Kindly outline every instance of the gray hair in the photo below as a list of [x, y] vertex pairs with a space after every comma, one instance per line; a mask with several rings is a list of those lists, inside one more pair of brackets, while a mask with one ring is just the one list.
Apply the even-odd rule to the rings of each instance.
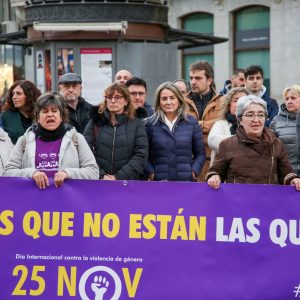
[[68, 111], [66, 102], [64, 97], [60, 94], [56, 92], [47, 92], [43, 94], [37, 99], [37, 100], [35, 104], [34, 111], [34, 117], [36, 122], [42, 109], [50, 105], [54, 105], [55, 106], [59, 109], [61, 117], [64, 123], [68, 123]]
[[264, 110], [266, 115], [268, 115], [267, 106], [266, 102], [261, 98], [257, 96], [253, 95], [249, 95], [247, 96], [243, 96], [240, 98], [239, 99], [237, 103], [236, 114], [238, 119], [242, 119], [241, 118], [245, 110], [252, 104], [256, 104], [261, 105]]

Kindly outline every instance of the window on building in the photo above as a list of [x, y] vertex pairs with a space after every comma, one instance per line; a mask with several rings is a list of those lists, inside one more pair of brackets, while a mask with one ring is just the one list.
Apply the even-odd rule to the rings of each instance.
[[24, 50], [22, 46], [4, 45], [0, 45], [0, 102], [3, 102], [5, 100], [8, 90], [14, 81], [24, 79]]
[[[207, 46], [203, 47], [195, 47], [184, 49], [182, 52], [182, 66], [183, 78], [189, 80], [189, 68], [190, 64], [196, 61], [201, 60], [207, 60], [212, 66], [214, 63], [213, 50], [213, 46]], [[182, 28], [187, 31], [196, 32], [212, 35], [214, 31], [213, 22], [213, 15], [208, 13], [195, 13], [190, 15], [183, 17], [182, 20]]]
[[57, 65], [58, 77], [66, 73], [70, 73], [69, 72], [73, 73], [74, 71], [74, 49], [72, 48], [65, 48], [61, 49], [58, 49], [57, 54]]
[[270, 13], [269, 8], [262, 6], [252, 6], [241, 9], [234, 13], [235, 34], [234, 41], [234, 68], [246, 68], [251, 65], [260, 65], [264, 72], [264, 84], [270, 92], [270, 18]]
[[[1, 108], [1, 103], [5, 100], [8, 90], [14, 81], [24, 79], [24, 49], [22, 46], [18, 46], [7, 44], [1, 44], [0, 47], [0, 106]], [[16, 15], [15, 8], [12, 8], [10, 4], [10, 0], [0, 0], [0, 21], [1, 29], [0, 33], [5, 34], [8, 26], [9, 22], [16, 19]]]

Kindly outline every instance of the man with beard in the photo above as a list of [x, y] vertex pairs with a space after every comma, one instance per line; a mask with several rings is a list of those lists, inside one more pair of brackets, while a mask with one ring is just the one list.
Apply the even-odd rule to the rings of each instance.
[[76, 128], [79, 133], [83, 133], [84, 130], [89, 120], [90, 116], [90, 112], [92, 105], [88, 103], [85, 99], [80, 96], [82, 87], [82, 81], [81, 77], [77, 74], [73, 73], [66, 73], [59, 78], [59, 92], [65, 99], [67, 101], [69, 113], [69, 123]]
[[205, 176], [209, 168], [211, 156], [211, 150], [208, 145], [207, 139], [210, 131], [215, 121], [219, 119], [223, 104], [222, 96], [216, 93], [216, 89], [214, 81], [214, 74], [212, 66], [206, 61], [199, 61], [190, 65], [189, 69], [190, 73], [191, 92], [187, 96], [186, 101], [189, 107], [189, 113], [195, 117], [202, 129], [206, 153], [206, 161], [198, 178], [198, 181], [205, 181]]

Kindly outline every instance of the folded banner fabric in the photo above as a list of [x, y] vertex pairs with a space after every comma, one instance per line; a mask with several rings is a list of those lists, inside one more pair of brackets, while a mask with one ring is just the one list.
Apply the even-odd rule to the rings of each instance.
[[116, 182], [75, 180], [68, 180], [59, 189], [52, 185], [44, 190], [39, 190], [30, 179], [1, 177], [0, 182], [1, 190], [0, 213], [0, 300], [19, 299], [78, 299], [107, 300], [127, 299], [148, 300], [213, 300], [223, 299], [238, 300], [247, 299], [280, 300], [300, 298], [300, 193], [293, 187], [261, 185], [222, 184], [219, 190], [210, 189], [205, 183], [114, 181]]

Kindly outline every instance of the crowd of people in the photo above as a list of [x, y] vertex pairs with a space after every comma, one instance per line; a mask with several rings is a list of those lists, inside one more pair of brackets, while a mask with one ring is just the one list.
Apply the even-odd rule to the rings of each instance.
[[67, 73], [60, 76], [57, 92], [41, 93], [34, 83], [27, 80], [17, 81], [11, 86], [5, 103], [2, 108], [0, 120], [0, 176], [12, 176], [32, 178], [38, 187], [43, 189], [49, 186], [51, 177], [56, 187], [60, 186], [68, 179], [179, 181], [206, 181], [210, 187], [217, 189], [224, 183], [278, 184], [293, 185], [300, 191], [300, 85], [287, 86], [283, 91], [283, 104], [279, 107], [278, 102], [270, 96], [263, 82], [263, 69], [259, 66], [251, 66], [246, 69], [236, 69], [219, 93], [216, 89], [212, 65], [205, 61], [198, 61], [190, 65], [190, 83], [181, 78], [173, 82], [164, 82], [157, 88], [152, 107], [147, 100], [147, 85], [144, 79], [135, 77], [127, 70], [121, 70], [116, 74], [114, 83], [107, 87], [98, 106], [93, 106], [81, 97], [82, 80], [79, 74]]

